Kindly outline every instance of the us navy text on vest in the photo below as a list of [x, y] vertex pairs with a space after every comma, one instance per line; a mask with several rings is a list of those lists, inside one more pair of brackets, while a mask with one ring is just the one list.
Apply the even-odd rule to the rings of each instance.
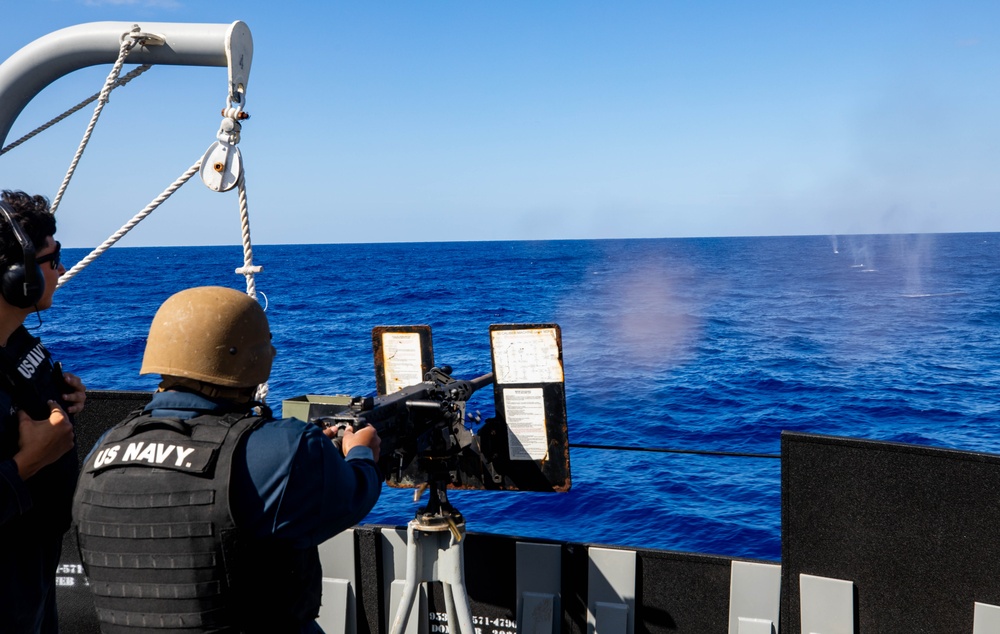
[[94, 469], [117, 464], [131, 464], [144, 462], [150, 464], [167, 465], [179, 468], [193, 468], [193, 463], [187, 459], [200, 448], [157, 442], [134, 441], [127, 444], [123, 452], [120, 444], [105, 448], [96, 452], [92, 467]]

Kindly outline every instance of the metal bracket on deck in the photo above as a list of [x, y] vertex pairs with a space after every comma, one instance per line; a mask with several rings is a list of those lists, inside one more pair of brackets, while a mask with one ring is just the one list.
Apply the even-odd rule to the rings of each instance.
[[850, 581], [800, 574], [800, 591], [801, 631], [805, 634], [854, 634], [854, 584]]
[[597, 548], [592, 547], [589, 549], [587, 634], [633, 634], [634, 628], [636, 566], [636, 555], [634, 551]]
[[972, 634], [1000, 634], [1000, 606], [974, 602], [974, 622]]
[[731, 563], [729, 634], [775, 634], [778, 630], [780, 603], [781, 569], [780, 565], [737, 561]]
[[517, 542], [516, 547], [516, 589], [517, 603], [516, 614], [519, 634], [556, 634], [560, 633], [561, 613], [561, 545]]
[[356, 578], [354, 529], [347, 529], [319, 545], [319, 556], [324, 575], [322, 580], [323, 600], [317, 622], [327, 634], [356, 634]]

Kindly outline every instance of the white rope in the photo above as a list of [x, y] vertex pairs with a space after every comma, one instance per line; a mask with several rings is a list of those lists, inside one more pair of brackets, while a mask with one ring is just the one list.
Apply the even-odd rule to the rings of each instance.
[[[55, 214], [72, 177], [92, 134], [98, 119], [104, 107], [108, 102], [110, 93], [117, 81], [126, 58], [131, 49], [139, 42], [141, 38], [131, 37], [123, 37], [118, 58], [98, 98], [98, 104], [65, 177], [50, 207], [51, 213]], [[138, 26], [134, 32], [138, 35]]]
[[266, 405], [267, 398], [269, 391], [269, 385], [266, 381], [258, 386], [257, 391], [255, 395], [255, 400], [261, 403]]
[[[10, 144], [0, 150], [0, 156], [17, 147], [80, 110], [94, 101], [102, 94], [98, 92], [54, 118]], [[116, 81], [113, 88], [121, 87], [151, 68], [152, 64], [144, 64]]]
[[247, 294], [256, 299], [255, 273], [260, 272], [261, 268], [253, 265], [253, 254], [250, 233], [249, 214], [244, 173], [240, 175], [238, 183], [242, 241], [244, 253], [244, 266], [234, 272], [245, 276], [247, 285]]
[[[139, 67], [122, 78], [118, 78], [126, 58], [131, 49], [144, 39], [137, 26], [131, 32], [123, 35], [118, 58], [100, 93], [91, 97], [0, 151], [0, 155], [10, 150], [71, 115], [96, 99], [98, 104], [62, 183], [50, 207], [51, 213], [55, 213], [72, 178], [104, 107], [108, 103], [110, 92], [116, 87], [125, 85], [150, 67], [146, 65]], [[62, 275], [57, 284], [57, 290], [109, 249], [158, 207], [193, 176], [200, 171], [202, 159], [200, 159], [147, 206], [98, 247]], [[262, 268], [253, 264], [252, 244], [250, 237], [249, 214], [244, 173], [240, 172], [238, 183], [242, 238], [244, 251], [244, 265], [235, 272], [246, 277], [248, 295], [256, 300], [257, 294], [254, 276]], [[234, 145], [239, 141], [239, 120], [248, 118], [240, 108], [230, 107], [223, 110], [223, 116], [233, 121], [236, 135], [229, 138], [228, 142]], [[256, 397], [258, 401], [266, 404], [269, 383], [265, 382], [258, 386]]]
[[60, 288], [65, 283], [106, 251], [125, 235], [142, 220], [158, 207], [180, 187], [199, 171], [201, 164], [201, 158], [197, 162], [155, 199], [113, 235], [60, 277], [56, 289]]
[[[241, 230], [244, 255], [244, 266], [234, 271], [245, 276], [247, 285], [247, 294], [257, 300], [257, 294], [255, 282], [255, 274], [261, 271], [261, 267], [253, 265], [253, 255], [250, 229], [249, 214], [244, 172], [240, 176], [238, 183], [239, 200], [241, 223]], [[265, 404], [269, 390], [269, 385], [267, 381], [259, 385], [255, 397], [257, 401]]]

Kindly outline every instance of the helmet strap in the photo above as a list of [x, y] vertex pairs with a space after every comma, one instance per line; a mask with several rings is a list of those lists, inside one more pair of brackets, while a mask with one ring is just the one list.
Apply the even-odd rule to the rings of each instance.
[[221, 386], [189, 378], [166, 375], [161, 375], [162, 380], [159, 385], [159, 391], [177, 390], [182, 391], [192, 391], [214, 399], [222, 399], [242, 404], [252, 403], [256, 394], [257, 386], [247, 387], [233, 387]]

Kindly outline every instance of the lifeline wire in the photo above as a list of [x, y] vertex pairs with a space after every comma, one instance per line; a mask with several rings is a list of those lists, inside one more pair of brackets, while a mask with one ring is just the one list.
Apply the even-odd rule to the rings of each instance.
[[570, 448], [647, 452], [684, 454], [729, 457], [740, 457], [757, 458], [780, 459], [781, 454], [771, 454], [740, 452], [713, 451], [705, 450], [681, 449], [650, 447], [639, 447], [608, 445], [586, 444], [570, 443]]

